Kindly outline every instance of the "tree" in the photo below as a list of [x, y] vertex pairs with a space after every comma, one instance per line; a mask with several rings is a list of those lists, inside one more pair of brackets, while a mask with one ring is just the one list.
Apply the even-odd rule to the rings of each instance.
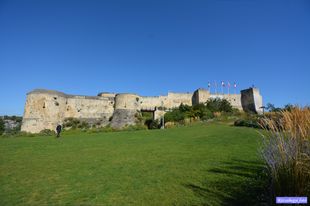
[[0, 135], [2, 135], [4, 133], [5, 129], [5, 124], [3, 119], [1, 117], [0, 119]]
[[268, 103], [267, 102], [266, 109], [266, 110], [271, 111], [273, 111], [275, 108], [274, 104]]
[[190, 112], [192, 109], [192, 107], [188, 105], [184, 105], [182, 102], [181, 105], [179, 107], [180, 112]]
[[278, 112], [282, 110], [281, 108], [278, 108], [273, 105], [275, 104], [267, 103], [266, 108], [269, 112]]
[[206, 102], [206, 106], [210, 111], [215, 112], [232, 112], [233, 110], [233, 109], [229, 101], [225, 99], [215, 98], [214, 99], [210, 99]]
[[287, 104], [284, 106], [284, 110], [289, 111], [290, 111], [295, 107], [291, 104]]

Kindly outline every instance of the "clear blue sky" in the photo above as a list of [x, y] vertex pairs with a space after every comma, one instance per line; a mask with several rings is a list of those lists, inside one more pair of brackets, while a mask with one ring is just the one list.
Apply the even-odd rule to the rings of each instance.
[[270, 102], [280, 107], [288, 103], [307, 105], [310, 101], [310, 1], [293, 0], [289, 1], [281, 0], [277, 1], [225, 0], [211, 1], [151, 0], [131, 1], [107, 0], [102, 1], [88, 0], [80, 1], [34, 0], [6, 1], [0, 0], [0, 115], [22, 115], [26, 97], [26, 93], [36, 88], [43, 88], [62, 91], [71, 94], [97, 95], [100, 91], [117, 92], [131, 92], [143, 95], [156, 95], [165, 94], [169, 91], [182, 92], [191, 92], [200, 87], [207, 87], [208, 81], [237, 81], [239, 90], [249, 87], [253, 84], [259, 88], [264, 99], [264, 103]]

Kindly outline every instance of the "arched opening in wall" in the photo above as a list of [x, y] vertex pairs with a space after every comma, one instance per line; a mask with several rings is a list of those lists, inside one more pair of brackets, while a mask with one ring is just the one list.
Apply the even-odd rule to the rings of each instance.
[[45, 101], [43, 104], [43, 109], [45, 109]]
[[148, 123], [153, 122], [155, 117], [155, 108], [143, 108], [145, 109], [141, 109], [140, 114], [141, 116], [138, 118], [141, 123], [147, 126], [149, 126]]

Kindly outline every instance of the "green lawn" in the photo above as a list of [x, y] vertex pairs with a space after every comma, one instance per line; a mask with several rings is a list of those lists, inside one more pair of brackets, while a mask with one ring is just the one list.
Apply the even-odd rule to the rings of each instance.
[[218, 124], [198, 124], [191, 126], [162, 130], [151, 130], [89, 134], [87, 133], [71, 134], [65, 135], [60, 139], [48, 137], [0, 138], [0, 205], [143, 205], [252, 205], [259, 200], [262, 193], [263, 181], [260, 175], [262, 168], [258, 154], [258, 149], [260, 138], [258, 133], [253, 129], [236, 127]]

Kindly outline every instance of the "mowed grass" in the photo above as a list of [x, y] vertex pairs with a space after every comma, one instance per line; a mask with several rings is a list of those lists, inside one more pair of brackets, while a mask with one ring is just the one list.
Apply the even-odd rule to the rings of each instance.
[[151, 130], [89, 134], [83, 133], [65, 135], [58, 139], [47, 137], [0, 138], [0, 205], [142, 205], [254, 205], [261, 194], [262, 186], [260, 179], [262, 167], [258, 151], [260, 136], [253, 128], [241, 128], [220, 124], [197, 124], [191, 126], [162, 130]]

